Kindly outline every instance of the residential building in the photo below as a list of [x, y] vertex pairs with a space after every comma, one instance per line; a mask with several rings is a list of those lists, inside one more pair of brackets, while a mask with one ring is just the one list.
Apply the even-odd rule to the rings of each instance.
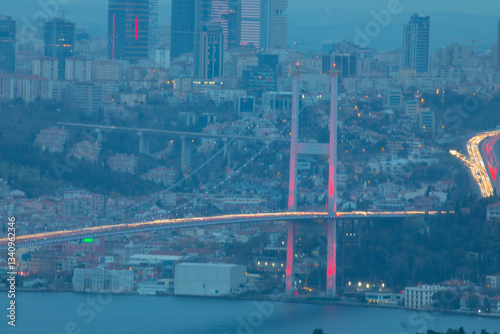
[[175, 179], [177, 176], [177, 171], [171, 168], [169, 168], [165, 166], [160, 166], [160, 167], [149, 170], [148, 173], [141, 175], [140, 177], [147, 180], [151, 180], [157, 183], [161, 183], [166, 186], [168, 185], [172, 185], [174, 183]]
[[433, 303], [432, 296], [437, 292], [446, 289], [438, 285], [422, 285], [414, 287], [405, 287], [405, 308], [424, 309], [430, 307]]
[[93, 62], [92, 67], [92, 80], [97, 81], [118, 81], [122, 80], [123, 76], [123, 68], [122, 64], [117, 61], [101, 60]]
[[53, 80], [58, 80], [59, 70], [59, 60], [56, 58], [51, 58], [45, 57], [43, 58], [37, 58], [33, 59], [32, 71], [33, 75], [41, 77], [46, 79]]
[[487, 214], [486, 212], [487, 220], [490, 221], [500, 221], [500, 201], [499, 203], [495, 203], [488, 205], [487, 206]]
[[96, 162], [98, 159], [99, 154], [101, 147], [99, 143], [97, 142], [83, 141], [74, 145], [70, 154], [79, 159], [84, 159], [92, 162]]
[[91, 81], [91, 72], [92, 74], [91, 67], [92, 63], [90, 59], [77, 57], [66, 59], [65, 64], [65, 79], [71, 81]]
[[51, 127], [49, 128], [41, 129], [37, 136], [35, 140], [35, 144], [39, 146], [42, 151], [46, 150], [52, 153], [62, 153], [64, 149], [64, 146], [69, 137], [69, 131], [63, 128]]
[[398, 109], [401, 107], [402, 103], [402, 98], [403, 98], [401, 89], [391, 89], [387, 94], [387, 107], [392, 108]]
[[106, 160], [109, 166], [113, 171], [125, 173], [134, 174], [137, 168], [138, 162], [138, 158], [133, 155], [120, 154], [116, 154], [116, 155], [111, 157]]
[[419, 109], [418, 114], [418, 123], [419, 129], [425, 132], [433, 132], [435, 128], [435, 113], [428, 108], [424, 108], [426, 109]]
[[82, 111], [88, 114], [98, 114], [101, 109], [103, 96], [102, 87], [99, 85], [94, 83], [80, 82], [75, 82], [70, 85], [68, 89], [68, 101], [69, 105]]
[[487, 288], [494, 289], [499, 289], [500, 287], [500, 275], [487, 275], [486, 278], [486, 284]]

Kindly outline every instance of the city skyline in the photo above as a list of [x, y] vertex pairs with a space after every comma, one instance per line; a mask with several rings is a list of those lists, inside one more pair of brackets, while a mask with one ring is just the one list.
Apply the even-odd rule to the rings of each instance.
[[282, 0], [32, 0], [26, 3], [6, 1], [0, 16], [0, 220], [0, 303], [7, 315], [0, 325], [1, 333], [129, 333], [255, 333], [330, 334], [343, 330], [349, 333], [463, 334], [467, 333], [496, 334], [500, 307], [500, 50], [500, 5], [487, 0], [468, 13], [466, 0], [454, 3], [402, 0], [349, 2]]
[[[496, 37], [487, 33], [490, 29], [485, 30], [486, 24], [496, 25], [497, 21], [495, 15], [500, 16], [500, 10], [498, 4], [493, 4], [485, 7], [489, 9], [475, 12], [479, 8], [484, 8], [484, 6], [475, 6], [472, 10], [468, 10], [465, 1], [453, 6], [454, 11], [433, 10], [433, 6], [427, 9], [415, 3], [408, 4], [401, 2], [404, 12], [394, 17], [392, 21], [373, 42], [374, 47], [385, 49], [394, 49], [400, 47], [401, 43], [394, 43], [394, 38], [400, 37], [400, 28], [410, 16], [416, 12], [424, 11], [432, 17], [435, 29], [433, 38], [431, 40], [431, 50], [460, 39], [475, 39], [482, 42], [475, 45], [479, 49], [488, 49], [487, 45], [496, 43]], [[296, 1], [289, 4], [289, 20], [293, 20], [297, 22], [289, 25], [289, 42], [294, 35], [299, 42], [303, 39], [302, 31], [306, 28], [315, 28], [320, 39], [315, 41], [315, 36], [310, 36], [315, 43], [309, 44], [308, 49], [316, 49], [326, 40], [335, 39], [334, 36], [340, 36], [339, 40], [353, 40], [355, 34], [353, 30], [356, 26], [363, 28], [366, 23], [374, 19], [370, 14], [370, 10], [377, 11], [386, 8], [386, 3], [374, 4], [370, 2], [369, 7], [363, 2], [339, 13], [331, 9], [328, 14], [325, 7], [315, 6], [308, 8], [300, 7]], [[107, 35], [107, 25], [102, 22], [107, 13], [107, 1], [95, 0], [92, 6], [83, 2], [73, 1], [60, 7], [65, 13], [65, 17], [71, 20], [80, 12], [92, 14], [81, 20], [77, 20], [77, 25], [86, 26], [93, 35], [103, 38]], [[160, 1], [158, 22], [160, 26], [170, 21], [171, 12], [170, 7], [165, 1]], [[30, 6], [26, 8], [31, 11], [25, 17], [29, 20], [41, 8]], [[466, 15], [472, 23], [465, 29], [459, 24]], [[22, 15], [16, 13], [15, 6], [6, 15], [11, 15], [20, 20]], [[456, 31], [450, 35], [445, 27], [453, 27], [450, 31]], [[308, 21], [308, 16], [315, 16], [315, 21]], [[320, 23], [323, 27], [314, 27]], [[337, 23], [333, 26], [332, 19]], [[364, 6], [366, 10], [358, 8]], [[336, 8], [341, 8], [338, 3]]]

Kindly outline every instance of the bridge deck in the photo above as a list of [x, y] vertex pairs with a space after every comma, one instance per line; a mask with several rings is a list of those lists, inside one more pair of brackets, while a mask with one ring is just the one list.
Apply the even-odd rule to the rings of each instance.
[[[423, 215], [427, 214], [431, 215], [451, 213], [452, 212], [436, 211], [425, 212], [421, 211], [403, 212], [359, 212], [337, 212], [334, 217], [329, 216], [328, 212], [291, 212], [227, 215], [208, 217], [199, 217], [172, 219], [163, 219], [125, 224], [110, 225], [42, 233], [18, 236], [16, 238], [16, 247], [25, 247], [56, 243], [87, 238], [93, 238], [123, 234], [128, 234], [167, 229], [177, 229], [216, 225], [220, 225], [242, 223], [259, 223], [269, 221], [278, 221], [305, 220], [322, 218], [349, 219], [392, 218], [403, 218], [409, 216]], [[7, 248], [9, 243], [8, 237], [0, 239], [0, 249], [3, 250]]]

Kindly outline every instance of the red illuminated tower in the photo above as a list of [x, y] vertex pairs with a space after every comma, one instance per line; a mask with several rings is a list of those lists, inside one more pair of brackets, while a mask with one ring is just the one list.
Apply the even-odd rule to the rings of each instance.
[[[296, 163], [298, 154], [323, 154], [329, 156], [328, 200], [327, 205], [329, 216], [326, 228], [327, 236], [327, 263], [326, 282], [327, 296], [332, 297], [336, 296], [336, 233], [337, 229], [336, 214], [336, 190], [335, 186], [337, 154], [337, 96], [338, 78], [335, 74], [329, 75], [305, 75], [300, 73], [296, 73], [293, 78], [292, 88], [293, 90], [291, 136], [290, 161], [288, 211], [296, 211], [297, 171]], [[299, 94], [298, 89], [299, 83], [304, 81], [329, 82], [331, 89], [330, 116], [330, 140], [329, 144], [323, 144], [301, 143], [298, 140], [298, 110]], [[287, 237], [287, 256], [286, 279], [286, 290], [287, 294], [293, 294], [294, 237], [298, 223], [288, 222]]]

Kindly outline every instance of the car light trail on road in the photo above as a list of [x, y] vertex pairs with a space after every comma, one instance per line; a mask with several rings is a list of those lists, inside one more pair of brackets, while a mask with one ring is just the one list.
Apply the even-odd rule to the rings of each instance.
[[[483, 159], [479, 146], [481, 142], [487, 138], [497, 136], [500, 132], [500, 131], [490, 131], [481, 133], [471, 138], [467, 144], [467, 150], [469, 155], [469, 159], [455, 150], [450, 150], [450, 154], [463, 161], [470, 171], [481, 192], [482, 197], [489, 197], [494, 195], [494, 189]], [[496, 178], [495, 174], [496, 167], [490, 163], [488, 167], [491, 172], [493, 177]], [[485, 155], [491, 155], [492, 145], [489, 144], [485, 146], [486, 151]]]

